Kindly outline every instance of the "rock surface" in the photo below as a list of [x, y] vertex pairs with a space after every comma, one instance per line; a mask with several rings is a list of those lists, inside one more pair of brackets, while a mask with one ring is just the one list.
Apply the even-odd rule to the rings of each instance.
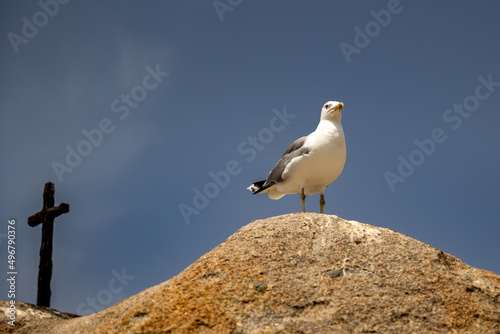
[[30, 304], [17, 301], [14, 305], [15, 307], [15, 326], [13, 326], [8, 323], [12, 320], [9, 316], [10, 301], [0, 301], [0, 333], [16, 333], [20, 334], [43, 333], [52, 333], [53, 328], [56, 328], [59, 324], [65, 320], [74, 318], [79, 316], [74, 314], [62, 313], [47, 307]]
[[[304, 214], [292, 214], [255, 221], [242, 228], [224, 242], [203, 256], [171, 280], [148, 289], [101, 312], [88, 316], [58, 321], [49, 333], [62, 334], [93, 333], [367, 333], [500, 333], [500, 276], [490, 272], [471, 268], [458, 259], [426, 244], [394, 231], [326, 215], [308, 213]], [[28, 333], [47, 333], [43, 330]]]

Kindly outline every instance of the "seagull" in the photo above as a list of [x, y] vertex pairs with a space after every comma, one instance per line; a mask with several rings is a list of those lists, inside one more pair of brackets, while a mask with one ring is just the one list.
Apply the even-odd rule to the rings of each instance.
[[341, 123], [341, 111], [345, 105], [341, 102], [329, 101], [322, 108], [320, 121], [315, 131], [294, 141], [287, 149], [271, 172], [266, 180], [256, 182], [247, 188], [255, 194], [263, 194], [267, 193], [269, 198], [276, 200], [286, 195], [299, 193], [302, 201], [302, 212], [305, 213], [305, 200], [307, 196], [320, 193], [320, 213], [323, 213], [325, 203], [324, 194], [326, 187], [336, 180], [342, 172], [346, 159], [346, 145], [344, 133]]

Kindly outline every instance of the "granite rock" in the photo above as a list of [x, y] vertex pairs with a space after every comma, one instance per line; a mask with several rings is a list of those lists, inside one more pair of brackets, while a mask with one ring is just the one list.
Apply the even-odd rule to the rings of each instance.
[[200, 258], [174, 278], [146, 290], [96, 314], [60, 320], [49, 332], [59, 334], [100, 333], [439, 333], [500, 333], [500, 276], [490, 272], [470, 267], [455, 257], [412, 238], [394, 231], [326, 215], [311, 213], [298, 213], [254, 221], [236, 232], [224, 242]]

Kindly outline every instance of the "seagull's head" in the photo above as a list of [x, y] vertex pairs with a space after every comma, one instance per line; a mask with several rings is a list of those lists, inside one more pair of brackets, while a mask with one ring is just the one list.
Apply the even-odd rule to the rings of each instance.
[[325, 103], [322, 109], [321, 116], [321, 120], [328, 120], [333, 121], [342, 119], [341, 118], [341, 111], [345, 105], [341, 102], [335, 101], [330, 101]]

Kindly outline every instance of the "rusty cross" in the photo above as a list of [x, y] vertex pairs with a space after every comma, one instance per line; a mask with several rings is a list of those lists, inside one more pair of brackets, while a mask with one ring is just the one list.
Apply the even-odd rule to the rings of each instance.
[[28, 225], [32, 227], [42, 224], [42, 238], [40, 252], [40, 259], [38, 280], [37, 305], [50, 307], [51, 294], [50, 283], [52, 275], [52, 266], [53, 232], [54, 219], [60, 215], [69, 212], [69, 204], [63, 203], [56, 207], [54, 207], [54, 197], [55, 191], [54, 184], [50, 182], [45, 184], [43, 196], [43, 205], [42, 210], [36, 213], [28, 218]]

